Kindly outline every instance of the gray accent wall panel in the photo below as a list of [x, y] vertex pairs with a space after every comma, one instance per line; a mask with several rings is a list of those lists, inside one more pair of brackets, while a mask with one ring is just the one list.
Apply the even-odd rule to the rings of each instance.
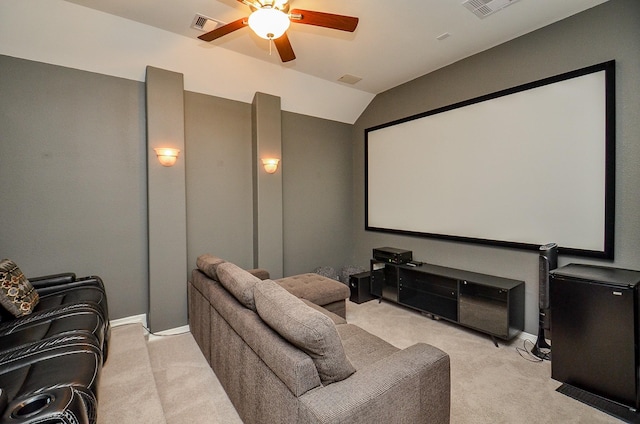
[[70, 271], [83, 275], [97, 275], [103, 278], [109, 298], [111, 319], [145, 313], [147, 300], [146, 161], [144, 114], [144, 84], [137, 82], [0, 55], [0, 198], [0, 256], [14, 259], [28, 277]]
[[210, 253], [231, 261], [244, 268], [253, 268], [252, 156], [251, 151], [251, 104], [185, 91], [185, 116], [186, 154], [188, 269], [195, 269], [197, 257], [204, 253]]
[[351, 125], [283, 111], [282, 118], [283, 148], [283, 211], [284, 233], [284, 274], [289, 275], [312, 271], [319, 266], [330, 266], [339, 272], [343, 266], [352, 264], [353, 192], [352, 180], [353, 154], [351, 141], [352, 131]]

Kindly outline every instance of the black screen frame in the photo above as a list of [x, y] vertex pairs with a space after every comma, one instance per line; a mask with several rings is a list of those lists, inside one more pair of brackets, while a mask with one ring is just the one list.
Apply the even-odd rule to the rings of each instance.
[[369, 133], [374, 131], [459, 108], [487, 101], [512, 94], [586, 75], [592, 73], [605, 71], [605, 136], [603, 141], [605, 150], [605, 180], [604, 219], [603, 250], [590, 250], [575, 248], [567, 246], [559, 246], [560, 254], [614, 260], [615, 196], [615, 156], [616, 134], [615, 89], [615, 60], [605, 62], [553, 76], [449, 105], [364, 129], [365, 147], [365, 230], [377, 232], [461, 242], [529, 250], [538, 250], [541, 245], [514, 241], [471, 237], [414, 231], [392, 228], [377, 227], [369, 225]]

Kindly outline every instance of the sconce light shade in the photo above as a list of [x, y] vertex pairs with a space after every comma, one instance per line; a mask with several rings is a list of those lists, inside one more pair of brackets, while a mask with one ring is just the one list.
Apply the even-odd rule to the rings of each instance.
[[164, 166], [168, 167], [172, 166], [176, 163], [180, 150], [173, 148], [154, 148], [155, 153], [156, 152], [159, 162]]
[[262, 161], [264, 168], [267, 173], [272, 174], [276, 172], [279, 163], [279, 159], [273, 158], [264, 158], [266, 159], [262, 159]]

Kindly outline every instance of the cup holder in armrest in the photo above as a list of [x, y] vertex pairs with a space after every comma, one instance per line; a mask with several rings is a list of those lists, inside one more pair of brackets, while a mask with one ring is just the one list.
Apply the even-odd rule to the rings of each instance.
[[51, 423], [62, 424], [89, 424], [96, 421], [90, 418], [87, 409], [88, 405], [81, 394], [71, 387], [59, 387], [43, 392], [29, 395], [15, 399], [11, 402], [0, 418], [0, 422], [4, 424], [21, 424], [36, 423], [47, 424]]
[[20, 419], [32, 417], [38, 414], [48, 407], [48, 405], [55, 400], [54, 394], [46, 393], [32, 396], [17, 403], [13, 407], [11, 411], [11, 417], [15, 419]]

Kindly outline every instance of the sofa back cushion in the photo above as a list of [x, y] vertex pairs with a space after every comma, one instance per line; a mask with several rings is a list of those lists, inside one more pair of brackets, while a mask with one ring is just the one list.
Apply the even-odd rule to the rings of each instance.
[[333, 322], [328, 316], [308, 306], [302, 301], [271, 280], [264, 280], [257, 284], [254, 291], [256, 308], [259, 315], [270, 327], [291, 343], [304, 351], [312, 358], [322, 382], [325, 385], [345, 379], [355, 372], [355, 369], [347, 358], [340, 338]]
[[[189, 320], [197, 320], [201, 328], [192, 333], [200, 343], [207, 343], [208, 347], [202, 351], [210, 353], [207, 357], [214, 369], [225, 368], [224, 374], [235, 381], [239, 377], [238, 369], [244, 369], [247, 362], [245, 355], [250, 355], [250, 351], [255, 352], [267, 368], [276, 375], [279, 380], [284, 383], [296, 398], [310, 390], [322, 385], [316, 368], [310, 356], [283, 338], [263, 321], [257, 313], [243, 306], [220, 282], [209, 279], [202, 271], [195, 271], [192, 275], [193, 286], [190, 303], [197, 299], [210, 306], [201, 305], [201, 317], [191, 315]], [[225, 337], [233, 337], [233, 332], [248, 345], [250, 349], [240, 349], [234, 352], [234, 347]], [[258, 380], [265, 383], [272, 378], [260, 366], [260, 370], [244, 370], [242, 376], [257, 372], [263, 376]], [[231, 333], [225, 330], [226, 326], [232, 328]]]
[[247, 271], [230, 262], [226, 262], [218, 265], [216, 270], [219, 282], [241, 303], [246, 307], [256, 312], [254, 297], [254, 287], [261, 280]]
[[209, 254], [203, 254], [198, 257], [196, 263], [197, 267], [209, 277], [214, 280], [218, 281], [217, 271], [217, 267], [226, 261], [213, 255]]

